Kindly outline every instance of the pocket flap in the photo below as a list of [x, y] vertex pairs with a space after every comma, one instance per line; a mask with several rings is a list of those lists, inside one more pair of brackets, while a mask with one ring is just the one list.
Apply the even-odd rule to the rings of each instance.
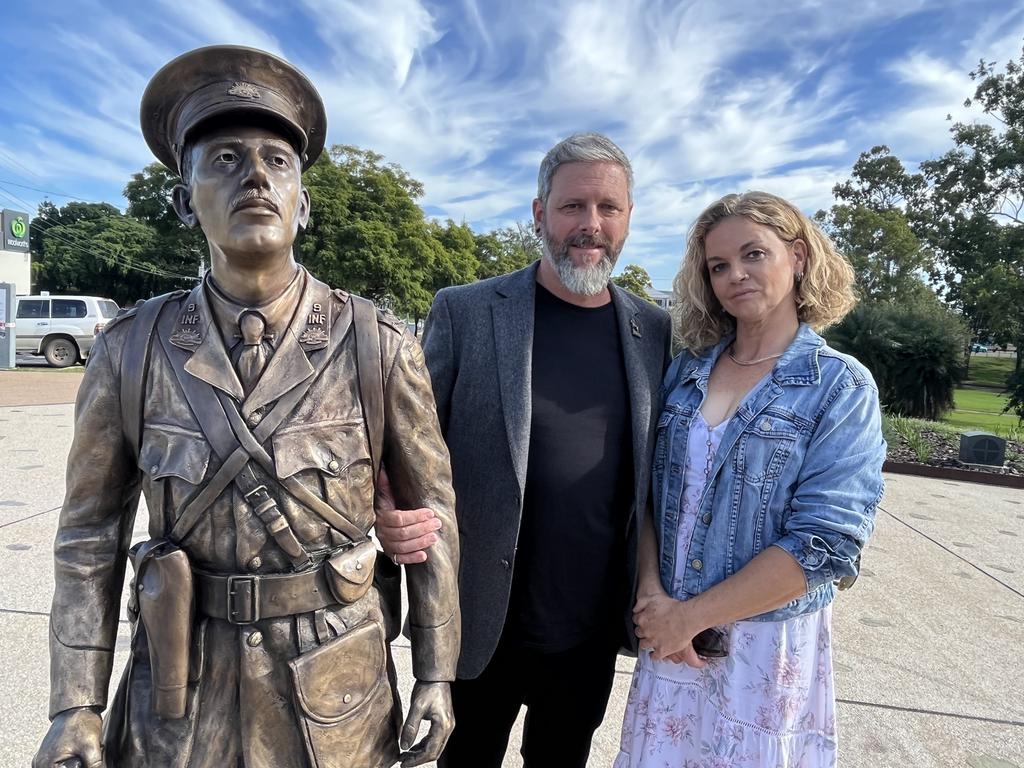
[[378, 622], [368, 621], [345, 634], [335, 638], [309, 652], [292, 659], [289, 663], [291, 669], [296, 699], [306, 717], [323, 724], [333, 724], [354, 713], [370, 696], [385, 678], [385, 649], [383, 632]]
[[283, 480], [303, 470], [314, 469], [337, 478], [346, 467], [362, 459], [369, 459], [369, 451], [361, 421], [357, 424], [335, 423], [328, 426], [312, 425], [298, 430], [291, 428], [277, 432], [273, 435], [274, 460], [278, 478]]
[[211, 449], [209, 444], [201, 433], [183, 429], [170, 425], [151, 425], [147, 424], [144, 429], [138, 462], [140, 469], [152, 479], [163, 479], [169, 477], [177, 477], [193, 485], [198, 485], [205, 475], [209, 464]]
[[326, 562], [325, 567], [330, 570], [329, 577], [334, 578], [340, 578], [357, 585], [365, 584], [373, 575], [376, 555], [376, 548], [372, 541], [366, 541], [333, 556]]

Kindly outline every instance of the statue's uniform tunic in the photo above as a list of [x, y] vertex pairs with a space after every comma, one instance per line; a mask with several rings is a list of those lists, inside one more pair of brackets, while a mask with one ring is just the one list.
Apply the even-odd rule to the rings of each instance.
[[[141, 377], [141, 370], [121, 370], [122, 359], [133, 316], [115, 322], [97, 340], [78, 396], [74, 441], [68, 462], [67, 491], [55, 544], [56, 587], [51, 620], [51, 715], [71, 707], [105, 706], [119, 615], [119, 600], [140, 486], [150, 511], [150, 536], [165, 537], [184, 508], [222, 464], [187, 402], [171, 363], [174, 354], [186, 357], [184, 372], [231, 396], [247, 424], [254, 427], [290, 389], [306, 385], [322, 355], [331, 354], [329, 335], [336, 322], [350, 325], [332, 358], [295, 409], [263, 443], [278, 477], [269, 485], [298, 540], [309, 550], [331, 549], [348, 540], [276, 483], [292, 476], [366, 534], [374, 522], [371, 453], [357, 379], [352, 300], [302, 272], [266, 369], [246, 397], [224, 338], [228, 335], [208, 283], [168, 302], [154, 331], [145, 392], [140, 452], [134, 457], [122, 432], [121, 377]], [[352, 604], [240, 624], [196, 613], [185, 718], [163, 720], [152, 714], [150, 662], [145, 631], [137, 631], [130, 664], [106, 723], [109, 766], [189, 766], [193, 768], [391, 765], [398, 754], [397, 731], [400, 719], [391, 660], [383, 645], [381, 595], [375, 588]], [[427, 563], [407, 567], [414, 674], [420, 681], [454, 680], [459, 641], [457, 598], [458, 547], [448, 454], [438, 426], [429, 379], [418, 343], [398, 321], [378, 313], [384, 400], [383, 456], [399, 506], [432, 508], [443, 525]], [[235, 485], [228, 485], [180, 543], [194, 569], [223, 574], [277, 574], [291, 571], [290, 562]], [[377, 652], [351, 659], [340, 642], [297, 680], [288, 662], [354, 630], [380, 638]], [[306, 749], [310, 737], [316, 746], [315, 762]]]

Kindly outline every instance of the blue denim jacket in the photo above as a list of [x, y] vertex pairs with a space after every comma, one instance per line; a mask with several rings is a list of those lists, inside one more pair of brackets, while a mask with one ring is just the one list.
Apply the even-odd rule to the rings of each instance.
[[807, 594], [755, 619], [777, 621], [817, 610], [834, 599], [836, 579], [856, 573], [855, 560], [873, 530], [875, 509], [883, 490], [881, 467], [886, 454], [877, 389], [869, 372], [854, 359], [832, 349], [804, 323], [768, 378], [744, 400], [725, 430], [700, 504], [686, 563], [676, 563], [676, 538], [683, 495], [683, 465], [690, 422], [704, 401], [713, 364], [733, 340], [727, 337], [701, 357], [685, 352], [671, 364], [661, 389], [663, 408], [658, 424], [653, 471], [653, 498], [662, 583], [667, 591], [681, 574], [683, 594], [673, 594], [679, 600], [696, 595], [735, 573], [766, 547], [775, 545], [790, 553], [802, 567], [807, 581]]

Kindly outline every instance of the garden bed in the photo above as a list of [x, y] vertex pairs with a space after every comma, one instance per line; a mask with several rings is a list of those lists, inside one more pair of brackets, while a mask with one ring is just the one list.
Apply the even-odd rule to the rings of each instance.
[[1024, 482], [1024, 429], [1016, 428], [1002, 431], [1001, 437], [1007, 440], [1004, 466], [991, 468], [965, 464], [959, 460], [960, 433], [967, 430], [946, 424], [906, 418], [886, 416], [884, 420], [885, 437], [888, 443], [887, 467], [892, 471], [899, 471], [909, 465], [915, 465], [975, 474], [994, 474], [1021, 478]]

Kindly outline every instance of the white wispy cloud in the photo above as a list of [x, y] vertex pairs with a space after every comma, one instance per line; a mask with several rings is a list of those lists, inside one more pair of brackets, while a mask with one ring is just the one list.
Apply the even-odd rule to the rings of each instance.
[[[633, 158], [637, 183], [634, 225], [623, 259], [647, 265], [663, 286], [678, 261], [687, 227], [701, 208], [723, 193], [760, 187], [792, 199], [809, 212], [830, 204], [832, 185], [846, 177], [859, 151], [887, 142], [910, 164], [943, 151], [949, 144], [947, 115], [968, 120], [978, 116], [961, 105], [974, 90], [967, 73], [979, 58], [1002, 61], [1019, 55], [1024, 29], [1024, 11], [992, 0], [873, 0], [857, 3], [803, 0], [782, 5], [741, 0], [588, 0], [500, 2], [493, 0], [305, 0], [288, 5], [268, 0], [164, 0], [119, 10], [95, 0], [46, 14], [25, 27], [25, 43], [0, 83], [24, 108], [6, 114], [0, 149], [31, 161], [31, 173], [0, 164], [0, 173], [19, 173], [34, 185], [88, 190], [94, 196], [115, 200], [130, 174], [152, 160], [138, 129], [138, 103], [148, 78], [173, 56], [198, 45], [229, 43], [260, 47], [297, 63], [319, 87], [328, 110], [330, 142], [365, 146], [401, 165], [426, 185], [422, 202], [432, 215], [468, 222], [478, 231], [528, 218], [539, 159], [552, 144], [575, 130], [603, 130]], [[904, 41], [893, 31], [914, 29]], [[899, 44], [875, 43], [886, 34]]]

